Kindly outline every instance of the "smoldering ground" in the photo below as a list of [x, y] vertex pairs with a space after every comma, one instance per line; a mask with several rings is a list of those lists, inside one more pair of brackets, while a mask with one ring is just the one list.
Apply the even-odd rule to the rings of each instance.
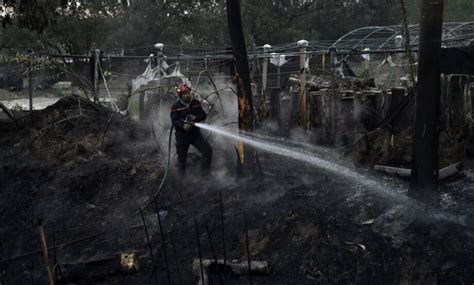
[[[330, 177], [331, 181], [339, 181], [348, 180], [351, 187], [345, 189], [350, 193], [347, 200], [352, 203], [364, 203], [363, 193], [367, 191], [385, 202], [388, 211], [393, 219], [395, 214], [400, 216], [400, 220], [412, 221], [418, 219], [431, 220], [435, 222], [440, 219], [465, 226], [465, 217], [436, 210], [406, 196], [407, 185], [394, 181], [390, 182], [353, 166], [351, 162], [343, 158], [333, 149], [315, 146], [304, 130], [298, 129], [291, 130], [288, 137], [280, 137], [273, 134], [278, 131], [278, 126], [270, 124], [271, 128], [266, 127], [252, 134], [245, 134], [251, 139], [259, 140], [260, 151], [264, 152], [263, 156], [271, 156], [265, 146], [281, 148], [275, 155], [285, 155], [292, 159], [307, 159], [303, 164], [308, 169], [307, 173], [299, 173], [304, 187], [314, 188], [315, 181], [311, 176], [312, 171], [322, 171], [326, 177]], [[214, 147], [214, 168], [212, 178], [202, 179], [199, 173], [199, 153], [190, 154], [190, 170], [185, 180], [187, 185], [201, 185], [215, 189], [225, 189], [234, 188], [241, 184], [235, 181], [235, 168], [236, 161], [235, 146], [239, 141], [238, 137], [230, 138], [226, 136], [218, 135], [203, 129], [204, 134]], [[238, 134], [238, 130], [233, 123], [237, 120], [237, 99], [229, 82], [217, 80], [215, 89], [209, 81], [201, 81], [201, 84], [192, 87], [203, 101], [209, 114], [206, 124], [225, 128], [226, 132]], [[159, 105], [156, 115], [157, 119], [154, 123], [163, 152], [167, 154], [170, 124], [169, 119], [169, 110], [173, 100], [169, 100]], [[250, 196], [246, 203], [268, 203], [277, 199], [294, 187], [283, 182], [279, 187], [274, 187], [271, 192], [261, 191]], [[277, 179], [271, 171], [282, 171], [282, 169], [263, 169], [268, 176]], [[175, 164], [174, 142], [171, 142], [172, 165]], [[289, 148], [293, 153], [285, 153]]]
[[[190, 262], [197, 256], [193, 217], [197, 218], [201, 233], [204, 257], [213, 256], [203, 227], [208, 226], [218, 252], [221, 257], [219, 191], [223, 198], [228, 257], [245, 259], [242, 214], [246, 213], [249, 219], [251, 257], [256, 260], [267, 260], [274, 269], [269, 277], [257, 280], [259, 284], [310, 283], [316, 278], [324, 283], [349, 282], [355, 278], [375, 278], [379, 281], [399, 279], [416, 280], [437, 272], [442, 281], [455, 273], [469, 281], [470, 257], [462, 253], [473, 249], [472, 228], [435, 214], [441, 212], [406, 202], [404, 198], [406, 186], [403, 182], [372, 176], [367, 172], [352, 166], [330, 149], [315, 146], [300, 132], [289, 137], [282, 137], [260, 130], [244, 137], [258, 142], [262, 147], [259, 151], [264, 176], [246, 179], [235, 179], [235, 147], [236, 140], [213, 134], [209, 138], [214, 148], [214, 167], [210, 177], [202, 178], [199, 172], [199, 161], [191, 162], [190, 173], [184, 180], [171, 170], [169, 178], [157, 202], [163, 217], [164, 230], [173, 236], [179, 259], [188, 277], [192, 276]], [[26, 155], [2, 160], [2, 201], [7, 201], [0, 213], [6, 222], [1, 233], [9, 246], [5, 256], [16, 256], [37, 248], [35, 229], [25, 221], [38, 214], [45, 214], [48, 229], [54, 228], [60, 243], [104, 231], [108, 232], [75, 245], [65, 247], [57, 251], [59, 262], [89, 261], [130, 249], [141, 252], [144, 267], [134, 277], [122, 276], [106, 281], [118, 284], [144, 284], [149, 279], [152, 268], [141, 221], [136, 208], [154, 195], [163, 178], [169, 134], [167, 129], [156, 137], [166, 146], [158, 152], [149, 125], [128, 126], [124, 117], [114, 116], [106, 133], [102, 151], [100, 144], [110, 116], [101, 116], [82, 127], [98, 132], [93, 136], [80, 136], [82, 123], [78, 121], [49, 133], [49, 139]], [[12, 273], [19, 282], [29, 277], [29, 271], [36, 278], [44, 278], [40, 256], [11, 261]], [[54, 159], [56, 151], [49, 152], [50, 161], [33, 159], [58, 142], [79, 143], [82, 137], [89, 138], [69, 153], [65, 147], [59, 154], [70, 153], [60, 160]], [[156, 251], [161, 242], [152, 204], [144, 210], [152, 242]], [[469, 202], [457, 199], [458, 209], [447, 213], [456, 217], [473, 214]], [[237, 135], [236, 125], [219, 126], [235, 118], [219, 120], [211, 114], [206, 122]], [[235, 93], [221, 97], [229, 99], [229, 114], [236, 116]], [[169, 107], [156, 114], [169, 124]], [[365, 180], [373, 180], [382, 190], [369, 190]], [[12, 134], [9, 140], [1, 139], [2, 145], [11, 146], [18, 142]], [[159, 263], [160, 280], [166, 282], [164, 263]], [[410, 260], [418, 260], [417, 267], [412, 269]], [[322, 168], [325, 164], [334, 166], [329, 171]], [[177, 280], [178, 274], [173, 266], [172, 275]], [[267, 150], [269, 146], [278, 149], [276, 153]], [[11, 148], [17, 155], [20, 148]], [[35, 271], [28, 268], [35, 263]]]
[[[258, 150], [263, 152], [262, 156], [282, 155], [295, 160], [301, 160], [308, 171], [300, 175], [305, 186], [312, 187], [314, 182], [311, 178], [312, 171], [320, 171], [333, 180], [346, 180], [353, 186], [346, 190], [352, 192], [355, 201], [358, 196], [365, 196], [360, 193], [366, 190], [386, 202], [389, 212], [394, 206], [401, 207], [403, 210], [397, 212], [413, 219], [418, 218], [438, 220], [443, 219], [465, 226], [465, 217], [438, 211], [406, 196], [407, 185], [395, 180], [391, 181], [374, 175], [363, 169], [355, 167], [348, 159], [344, 159], [336, 150], [314, 145], [314, 138], [310, 137], [305, 131], [299, 128], [289, 130], [288, 135], [283, 137], [275, 135], [278, 131], [278, 124], [267, 121], [262, 129], [258, 130], [254, 133], [239, 133], [236, 125], [237, 119], [237, 98], [231, 83], [222, 79], [217, 75], [217, 80], [213, 81], [214, 85], [208, 80], [201, 80], [199, 85], [193, 87], [209, 114], [205, 124], [211, 125], [234, 136], [223, 135], [206, 128], [201, 130], [214, 148], [213, 177], [209, 179], [215, 188], [228, 188], [235, 184], [235, 167], [237, 160], [234, 146], [242, 140], [248, 139], [256, 141]], [[154, 123], [162, 150], [167, 154], [170, 125], [169, 112], [172, 101], [168, 98], [159, 105]], [[187, 183], [196, 184], [203, 183], [198, 171], [199, 153], [190, 155], [190, 173], [186, 179]], [[263, 194], [263, 197], [277, 197], [284, 194], [286, 187], [279, 187], [280, 191], [275, 189], [271, 195]], [[172, 166], [176, 160], [173, 141], [171, 145], [172, 157]], [[262, 171], [275, 179], [272, 173], [272, 169], [264, 169]], [[255, 201], [262, 201], [266, 200], [254, 197]], [[419, 215], [423, 212], [429, 214]]]

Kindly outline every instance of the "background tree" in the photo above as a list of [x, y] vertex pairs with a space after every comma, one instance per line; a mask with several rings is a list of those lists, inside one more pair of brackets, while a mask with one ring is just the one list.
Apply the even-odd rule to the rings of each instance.
[[[168, 45], [229, 46], [230, 41], [226, 27], [225, 1], [218, 0], [64, 0], [5, 0], [0, 12], [0, 19], [4, 28], [0, 34], [0, 48], [24, 50], [30, 48], [57, 53], [62, 52], [83, 54], [88, 52], [94, 42], [99, 48], [108, 51], [118, 51], [123, 50], [145, 55], [153, 51], [152, 45], [157, 42], [162, 42]], [[335, 40], [347, 32], [363, 26], [401, 24], [400, 0], [261, 0], [257, 1], [242, 0], [242, 19], [247, 45], [279, 44], [295, 42], [303, 38], [309, 40]], [[474, 0], [451, 0], [446, 4], [445, 21], [474, 21]], [[406, 1], [410, 24], [418, 23], [420, 0]]]
[[422, 4], [420, 30], [419, 52], [418, 59], [418, 79], [416, 91], [416, 107], [414, 136], [413, 159], [412, 171], [410, 189], [411, 194], [417, 194], [420, 192], [435, 192], [438, 190], [439, 162], [439, 118], [441, 93], [440, 70], [440, 61], [443, 14], [443, 0], [424, 0]]
[[[240, 0], [226, 0], [227, 15], [229, 32], [234, 58], [236, 70], [235, 79], [237, 88], [238, 102], [238, 122], [239, 130], [248, 132], [252, 132], [254, 129], [254, 120], [251, 83], [250, 76], [249, 65], [244, 34], [242, 24]], [[243, 153], [244, 149], [239, 149], [240, 157], [244, 157], [243, 168], [243, 173], [247, 175], [253, 175], [255, 168], [253, 151], [247, 147], [245, 150], [245, 156]]]
[[[443, 4], [444, 8], [443, 18], [444, 22], [455, 22], [474, 21], [474, 1], [468, 0], [450, 0]], [[406, 1], [409, 19], [410, 23], [414, 24], [419, 23], [420, 20], [422, 0], [416, 0], [412, 1]]]

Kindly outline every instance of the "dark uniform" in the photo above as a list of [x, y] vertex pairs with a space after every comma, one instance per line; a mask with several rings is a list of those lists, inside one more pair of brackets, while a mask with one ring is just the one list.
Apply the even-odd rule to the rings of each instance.
[[202, 164], [201, 166], [204, 173], [207, 173], [210, 169], [212, 157], [212, 148], [201, 133], [199, 128], [193, 126], [190, 130], [186, 131], [183, 126], [188, 115], [194, 115], [195, 119], [194, 122], [201, 122], [205, 120], [207, 116], [200, 102], [193, 98], [187, 106], [180, 100], [173, 104], [170, 115], [172, 123], [175, 128], [176, 142], [176, 149], [178, 157], [178, 166], [180, 170], [184, 172], [186, 168], [187, 153], [190, 145], [192, 145], [198, 149], [202, 156]]

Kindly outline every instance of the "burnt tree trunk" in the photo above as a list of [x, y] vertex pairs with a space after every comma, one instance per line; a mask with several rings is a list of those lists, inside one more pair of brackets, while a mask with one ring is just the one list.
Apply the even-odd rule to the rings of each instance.
[[[252, 95], [248, 59], [241, 19], [240, 0], [227, 0], [227, 10], [228, 24], [231, 42], [236, 69], [235, 78], [238, 96], [238, 101], [239, 121], [238, 119], [239, 130], [248, 132], [253, 130], [254, 127]], [[247, 149], [244, 156], [241, 152], [241, 157], [245, 157], [244, 163], [244, 171], [248, 170], [250, 174], [253, 171], [254, 167], [252, 151]], [[244, 151], [242, 147], [240, 151]]]
[[442, 27], [443, 17], [443, 0], [422, 0], [422, 8], [420, 26], [419, 56], [418, 63], [418, 79], [416, 97], [416, 108], [414, 138], [412, 174], [410, 184], [410, 194], [430, 193], [436, 192], [438, 188], [439, 164], [439, 120], [441, 91], [440, 86], [440, 64], [439, 60], [441, 48]]

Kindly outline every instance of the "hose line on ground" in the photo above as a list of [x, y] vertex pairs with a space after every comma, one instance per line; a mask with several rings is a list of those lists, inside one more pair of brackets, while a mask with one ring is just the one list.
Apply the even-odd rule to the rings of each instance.
[[[171, 153], [172, 135], [174, 128], [173, 124], [170, 129], [169, 135], [168, 148], [168, 155], [167, 162], [164, 174], [160, 184], [157, 190], [150, 199], [146, 202], [142, 208], [146, 208], [153, 200], [157, 199], [158, 196], [163, 188], [165, 184], [170, 167], [171, 161]], [[153, 137], [158, 148], [160, 148], [155, 131], [154, 124], [154, 122], [152, 122], [152, 131]]]

